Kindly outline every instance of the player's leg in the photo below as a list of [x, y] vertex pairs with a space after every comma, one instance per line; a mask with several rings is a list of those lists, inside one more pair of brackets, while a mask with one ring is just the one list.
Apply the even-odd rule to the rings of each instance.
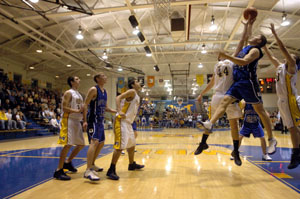
[[255, 111], [259, 116], [266, 130], [268, 135], [269, 147], [267, 151], [268, 154], [274, 154], [276, 152], [276, 148], [277, 142], [273, 135], [272, 130], [271, 120], [270, 119], [267, 113], [264, 108], [262, 103], [258, 103], [260, 104], [253, 104], [253, 107]]
[[60, 157], [58, 167], [54, 173], [53, 177], [54, 177], [59, 180], [70, 180], [71, 178], [70, 176], [66, 175], [64, 171], [63, 170], [64, 163], [67, 156], [68, 152], [72, 146], [70, 145], [65, 145], [62, 150], [60, 154]]
[[239, 139], [238, 126], [238, 119], [230, 119], [229, 121], [231, 129], [231, 133], [233, 141], [233, 149], [234, 147], [232, 155], [234, 158], [235, 164], [239, 166], [241, 166], [242, 162], [239, 155], [239, 149], [240, 143]]
[[297, 167], [300, 163], [300, 157], [299, 140], [299, 134], [300, 132], [298, 128], [294, 126], [288, 129], [290, 131], [293, 147], [292, 151], [290, 165], [289, 163], [288, 169], [293, 169]]

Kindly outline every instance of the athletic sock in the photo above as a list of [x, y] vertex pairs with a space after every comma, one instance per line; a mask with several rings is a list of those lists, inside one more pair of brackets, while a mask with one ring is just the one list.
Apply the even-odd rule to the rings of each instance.
[[204, 143], [202, 144], [206, 143], [207, 139], [209, 135], [205, 134], [203, 134], [202, 138], [201, 143]]
[[234, 151], [238, 151], [239, 147], [239, 140], [233, 140]]

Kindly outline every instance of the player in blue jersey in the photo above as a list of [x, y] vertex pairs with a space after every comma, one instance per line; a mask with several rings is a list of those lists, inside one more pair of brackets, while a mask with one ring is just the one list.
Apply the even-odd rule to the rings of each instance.
[[[233, 72], [234, 82], [230, 88], [226, 93], [221, 103], [212, 117], [210, 121], [202, 122], [201, 123], [207, 130], [211, 132], [214, 123], [225, 113], [226, 109], [229, 105], [237, 100], [245, 99], [246, 103], [252, 104], [254, 109], [260, 117], [262, 122], [266, 129], [268, 135], [269, 145], [267, 152], [270, 154], [276, 153], [276, 148], [277, 142], [273, 135], [272, 130], [271, 123], [270, 119], [263, 106], [263, 104], [260, 91], [256, 73], [258, 62], [263, 56], [261, 48], [267, 43], [267, 39], [264, 35], [260, 34], [251, 38], [248, 42], [250, 44], [245, 47], [239, 52], [237, 57], [231, 56], [223, 52], [219, 52], [219, 59], [227, 59], [231, 61], [235, 64]], [[250, 27], [248, 35], [251, 35], [251, 29]], [[239, 151], [235, 151], [235, 155], [238, 155]]]
[[[272, 161], [272, 158], [267, 154], [266, 149], [266, 141], [264, 136], [264, 132], [262, 127], [260, 123], [260, 119], [258, 115], [255, 111], [252, 105], [243, 103], [244, 109], [244, 122], [241, 130], [240, 131], [239, 144], [240, 146], [244, 137], [248, 137], [249, 138], [251, 134], [256, 138], [260, 138], [262, 150], [263, 153], [262, 160], [267, 161]], [[232, 153], [232, 156], [234, 156], [234, 150]]]
[[[102, 171], [104, 169], [99, 168], [95, 165], [95, 161], [101, 150], [104, 145], [105, 138], [104, 129], [104, 115], [106, 111], [113, 113], [116, 113], [116, 110], [107, 107], [107, 94], [104, 88], [104, 84], [106, 83], [107, 79], [106, 74], [100, 73], [94, 76], [94, 81], [98, 84], [90, 88], [86, 97], [84, 105], [84, 120], [83, 127], [85, 131], [86, 129], [88, 134], [90, 145], [87, 154], [87, 169], [84, 174], [84, 177], [94, 181], [101, 179], [97, 176], [96, 172]], [[87, 109], [89, 105], [89, 110]]]

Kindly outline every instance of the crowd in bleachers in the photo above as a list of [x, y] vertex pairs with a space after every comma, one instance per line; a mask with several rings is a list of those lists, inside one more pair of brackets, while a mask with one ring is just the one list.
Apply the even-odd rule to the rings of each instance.
[[46, 89], [35, 87], [30, 86], [32, 85], [24, 85], [20, 83], [17, 83], [8, 79], [7, 74], [5, 74], [0, 76], [0, 103], [1, 107], [0, 118], [0, 130], [24, 129], [25, 130], [28, 123], [28, 119], [32, 119], [41, 122], [41, 124], [49, 125], [49, 127], [54, 124], [53, 129], [57, 130], [58, 126], [59, 116], [61, 112], [60, 107], [60, 93]]

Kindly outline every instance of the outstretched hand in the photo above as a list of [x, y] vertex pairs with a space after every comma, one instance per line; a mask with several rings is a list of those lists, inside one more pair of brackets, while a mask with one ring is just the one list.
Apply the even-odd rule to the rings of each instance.
[[201, 94], [197, 97], [197, 101], [199, 102], [200, 105], [202, 102], [202, 95]]
[[273, 34], [276, 34], [275, 27], [273, 23], [271, 23], [270, 26], [271, 27], [269, 27]]

